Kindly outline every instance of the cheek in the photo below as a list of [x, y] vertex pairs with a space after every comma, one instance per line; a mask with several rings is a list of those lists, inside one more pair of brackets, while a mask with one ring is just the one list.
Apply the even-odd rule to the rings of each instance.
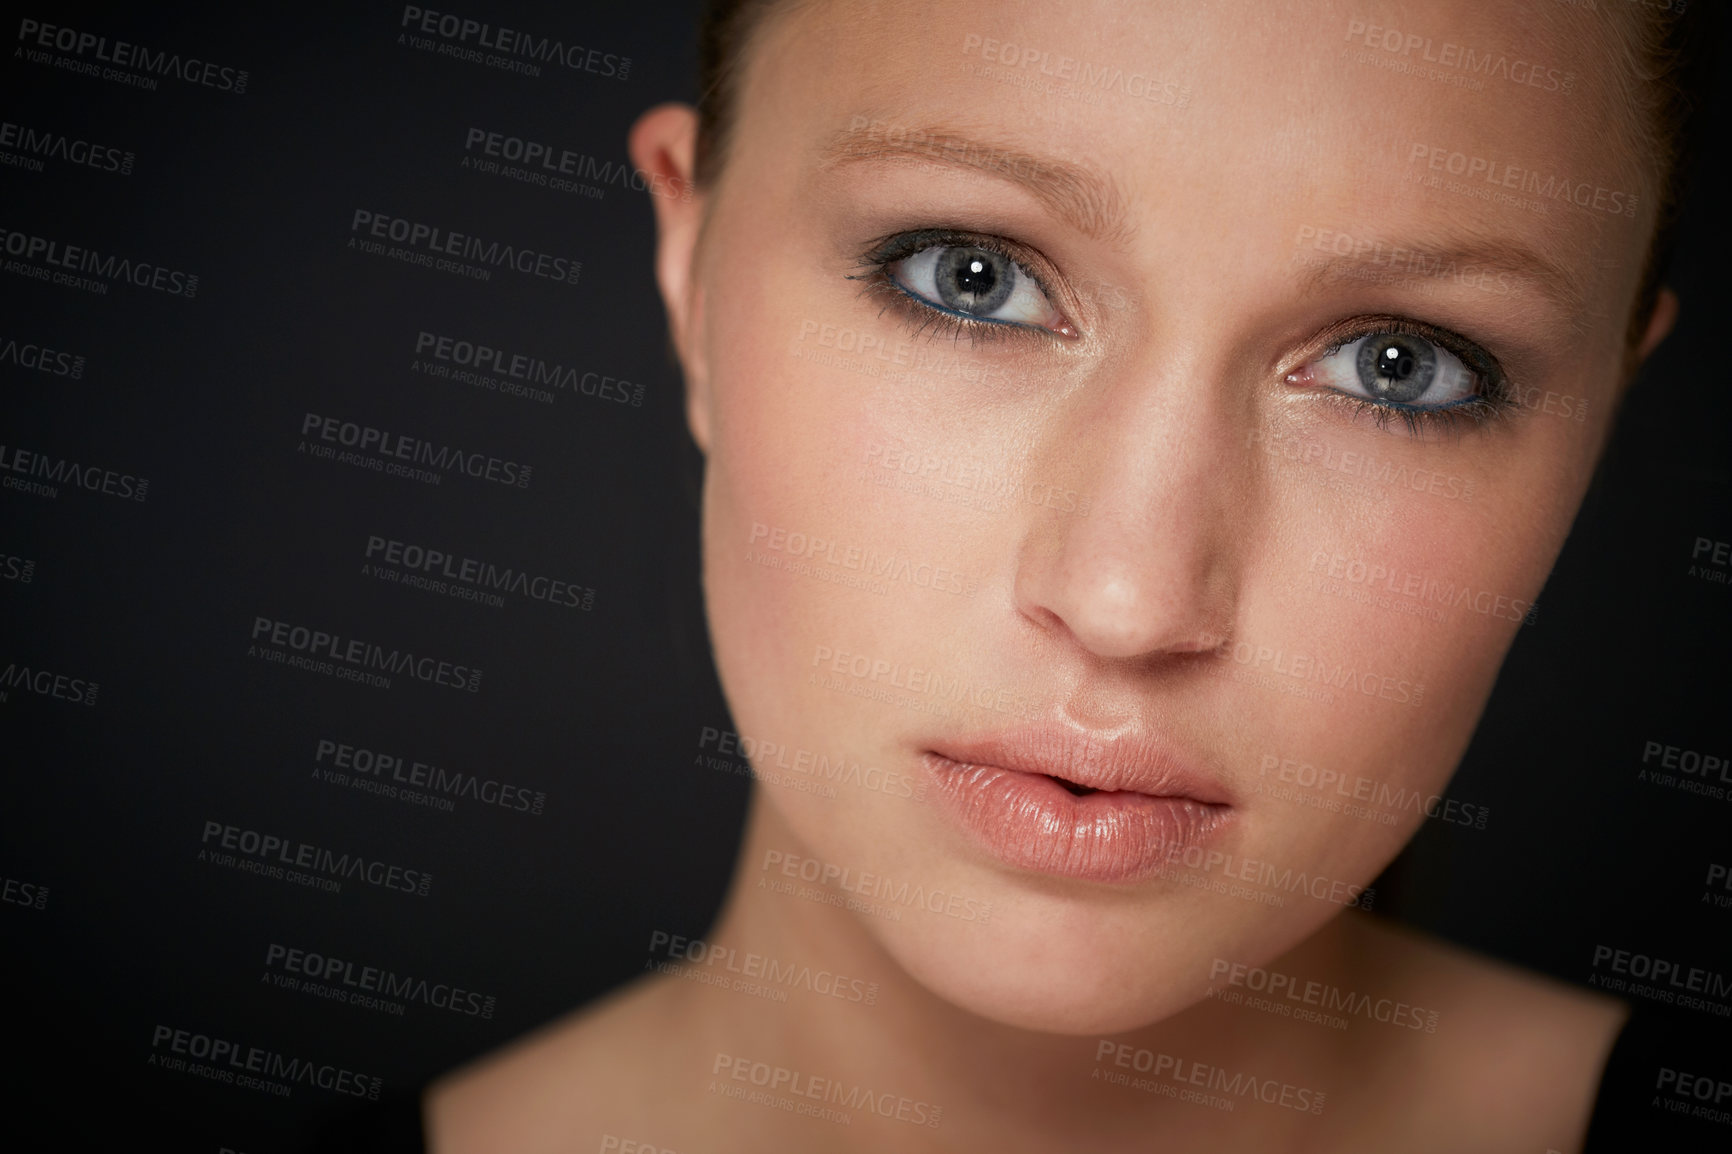
[[[995, 444], [1002, 438], [980, 407], [957, 406], [989, 360], [947, 341], [920, 341], [877, 305], [861, 306], [854, 283], [812, 274], [813, 258], [764, 259], [761, 254], [805, 251], [783, 237], [748, 237], [718, 252], [712, 280], [748, 288], [711, 295], [711, 384], [711, 446], [706, 475], [704, 564], [708, 609], [723, 681], [735, 711], [817, 735], [870, 730], [856, 698], [811, 684], [835, 656], [967, 673], [962, 656], [936, 657], [942, 638], [978, 636], [996, 627], [985, 618], [988, 586], [1011, 551], [1001, 537], [1008, 523], [949, 500], [970, 490], [944, 487], [932, 474], [942, 461], [946, 477], [972, 441]], [[882, 722], [889, 707], [874, 703], [863, 713]]]
[[776, 319], [736, 331], [783, 331], [735, 351], [717, 370], [715, 432], [706, 474], [704, 562], [709, 611], [721, 665], [736, 707], [774, 703], [773, 690], [803, 678], [819, 649], [869, 651], [860, 627], [876, 620], [883, 597], [874, 593], [872, 562], [905, 544], [863, 496], [859, 463], [874, 435], [868, 415], [839, 405], [824, 390], [842, 391], [848, 386], [814, 374], [789, 352], [788, 334], [798, 331]]
[[[1557, 478], [1567, 473], [1569, 444], [1525, 437], [1525, 460], [1514, 469], [1484, 463], [1517, 455], [1422, 450], [1400, 441], [1334, 434], [1318, 436], [1323, 449], [1310, 459], [1272, 464], [1268, 484], [1275, 513], [1265, 543], [1246, 565], [1245, 631], [1224, 663], [1240, 703], [1261, 713], [1256, 739], [1237, 742], [1240, 769], [1257, 791], [1253, 820], [1266, 853], [1293, 862], [1313, 862], [1334, 876], [1364, 881], [1430, 816], [1471, 736], [1509, 646], [1523, 627], [1562, 539], [1577, 491]], [[1394, 464], [1395, 484], [1363, 485], [1366, 449]]]
[[[898, 514], [897, 504], [865, 478], [871, 453], [896, 431], [889, 389], [870, 372], [878, 360], [871, 337], [840, 324], [835, 305], [813, 304], [810, 283], [779, 286], [774, 268], [758, 275], [750, 291], [725, 297], [711, 320], [728, 341], [712, 352], [712, 437], [705, 478], [703, 563], [707, 609], [719, 673], [739, 731], [783, 749], [891, 771], [908, 783], [911, 767], [887, 759], [884, 734], [900, 717], [889, 705], [843, 691], [872, 688], [871, 662], [914, 657], [934, 615], [955, 610], [953, 595], [935, 589], [930, 527]], [[776, 765], [759, 765], [763, 799], [787, 818], [813, 853], [864, 867], [898, 839], [918, 836], [916, 807], [899, 792], [834, 785], [831, 797], [822, 790], [777, 789]], [[855, 846], [846, 830], [879, 829], [875, 840]]]

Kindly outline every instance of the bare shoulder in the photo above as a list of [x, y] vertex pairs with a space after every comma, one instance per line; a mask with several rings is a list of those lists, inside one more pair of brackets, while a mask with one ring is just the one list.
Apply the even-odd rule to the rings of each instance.
[[1435, 1012], [1435, 1027], [1396, 1032], [1390, 1045], [1379, 1047], [1390, 1061], [1381, 1075], [1367, 1068], [1360, 1073], [1391, 1091], [1393, 1108], [1422, 1101], [1435, 1104], [1413, 1114], [1430, 1119], [1425, 1140], [1409, 1149], [1568, 1151], [1580, 1148], [1606, 1059], [1628, 1013], [1623, 1003], [1378, 919], [1356, 916], [1349, 931], [1364, 965], [1361, 982], [1423, 1009], [1427, 1023]]
[[686, 1127], [675, 1117], [677, 1106], [654, 1092], [657, 1080], [650, 1071], [672, 1072], [689, 1060], [680, 1041], [692, 1032], [677, 984], [649, 979], [632, 984], [594, 1004], [569, 1014], [438, 1080], [428, 1091], [425, 1108], [431, 1154], [562, 1154], [599, 1148], [609, 1135], [653, 1148], [667, 1143], [652, 1131]]

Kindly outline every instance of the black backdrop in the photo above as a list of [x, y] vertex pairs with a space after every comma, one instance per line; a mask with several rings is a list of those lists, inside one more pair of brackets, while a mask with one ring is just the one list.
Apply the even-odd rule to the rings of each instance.
[[[462, 16], [563, 41], [579, 66], [510, 71], [451, 51], [464, 43], [404, 26], [401, 5], [254, 5], [213, 13], [39, 5], [23, 18], [88, 37], [17, 23], [0, 82], [0, 477], [0, 865], [9, 1129], [77, 1147], [108, 1137], [198, 1150], [293, 1151], [358, 1098], [298, 1081], [287, 1096], [164, 1064], [195, 1035], [351, 1073], [364, 1092], [401, 1093], [626, 979], [643, 966], [650, 930], [702, 933], [724, 889], [748, 792], [744, 780], [693, 766], [700, 729], [729, 724], [709, 664], [696, 583], [696, 454], [687, 440], [652, 276], [650, 195], [630, 181], [624, 135], [642, 108], [693, 95], [693, 6], [658, 0], [632, 5], [470, 4]], [[1732, 783], [1720, 797], [1641, 777], [1649, 742], [1732, 760], [1732, 590], [1713, 543], [1732, 541], [1732, 454], [1725, 360], [1726, 164], [1709, 146], [1672, 278], [1685, 300], [1683, 321], [1638, 385], [1533, 625], [1522, 630], [1452, 794], [1491, 811], [1484, 831], [1433, 821], [1378, 885], [1383, 913], [1579, 984], [1609, 973], [1595, 949], [1608, 946], [1732, 976], [1732, 845]], [[310, 954], [393, 973], [398, 1011], [287, 986]], [[1732, 1080], [1721, 1010], [1647, 1003], [1721, 1056], [1699, 1071]], [[573, 157], [543, 183], [506, 174], [509, 138]], [[400, 259], [455, 235], [479, 239], [455, 269]], [[467, 597], [484, 566], [513, 572], [497, 605]], [[542, 275], [486, 263], [493, 244], [539, 255]], [[367, 248], [388, 218], [440, 231]], [[463, 373], [471, 346], [501, 351], [496, 364]], [[384, 431], [383, 444], [344, 445], [362, 427]]]

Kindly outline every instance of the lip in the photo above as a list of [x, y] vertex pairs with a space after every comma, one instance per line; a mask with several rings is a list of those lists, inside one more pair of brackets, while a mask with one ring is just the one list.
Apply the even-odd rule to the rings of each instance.
[[[1173, 855], [1210, 839], [1229, 822], [1233, 807], [1226, 791], [1169, 747], [1144, 734], [1094, 735], [1063, 726], [1036, 726], [975, 739], [935, 742], [921, 756], [939, 809], [1006, 865], [1043, 874], [1102, 882], [1131, 882], [1154, 874]], [[1093, 790], [1079, 796], [1060, 782]]]

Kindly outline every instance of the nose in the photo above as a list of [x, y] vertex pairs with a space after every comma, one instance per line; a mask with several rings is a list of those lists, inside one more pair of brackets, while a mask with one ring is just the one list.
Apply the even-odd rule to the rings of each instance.
[[1053, 449], [1042, 454], [1042, 466], [1073, 476], [1089, 503], [1087, 513], [1031, 518], [1020, 542], [1014, 591], [1018, 610], [1037, 627], [1068, 639], [1101, 659], [1124, 660], [1207, 651], [1222, 643], [1234, 625], [1241, 556], [1254, 513], [1253, 468], [1235, 433], [1239, 423], [1222, 393], [1170, 378], [1144, 387], [1125, 381], [1078, 405], [1054, 432]]

